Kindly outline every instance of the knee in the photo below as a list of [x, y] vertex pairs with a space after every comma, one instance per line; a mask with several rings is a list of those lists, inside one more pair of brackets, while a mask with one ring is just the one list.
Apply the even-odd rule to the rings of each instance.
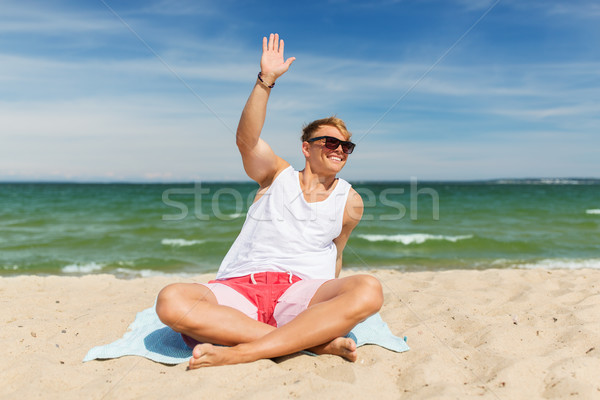
[[178, 284], [170, 284], [161, 290], [158, 295], [156, 303], [156, 311], [159, 318], [165, 325], [172, 326], [178, 318], [177, 312], [180, 296], [178, 288]]
[[369, 275], [358, 275], [357, 277], [356, 288], [357, 302], [361, 311], [365, 318], [379, 311], [383, 304], [383, 293], [382, 286], [378, 279]]

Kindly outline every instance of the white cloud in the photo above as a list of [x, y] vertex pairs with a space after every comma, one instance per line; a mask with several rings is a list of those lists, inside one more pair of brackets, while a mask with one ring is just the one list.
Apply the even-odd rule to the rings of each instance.
[[109, 33], [121, 28], [121, 24], [113, 17], [104, 12], [90, 12], [76, 11], [68, 7], [60, 8], [54, 7], [45, 2], [32, 4], [27, 2], [9, 1], [2, 1], [2, 13], [0, 17], [0, 32], [11, 33], [21, 32], [26, 34], [39, 33], [55, 36], [61, 34], [68, 34], [90, 32]]
[[496, 2], [496, 0], [456, 0], [458, 4], [462, 5], [467, 11], [474, 11], [485, 10], [489, 8], [490, 6]]
[[580, 105], [572, 106], [554, 107], [538, 109], [497, 109], [489, 111], [496, 114], [515, 118], [534, 119], [543, 119], [557, 117], [572, 117], [597, 115], [600, 105], [598, 104], [578, 104]]
[[217, 3], [213, 1], [185, 0], [160, 0], [158, 1], [148, 1], [144, 4], [141, 5], [141, 9], [137, 10], [138, 13], [144, 13], [174, 16], [188, 16], [192, 15], [196, 16], [200, 15], [207, 16], [213, 16], [221, 14], [221, 9], [217, 7]]
[[543, 4], [549, 15], [565, 16], [574, 17], [580, 19], [593, 19], [600, 16], [600, 5], [595, 1], [580, 0], [576, 2], [553, 2], [549, 3], [545, 2]]
[[[342, 110], [341, 117], [348, 119], [360, 145], [343, 175], [351, 179], [406, 179], [413, 175], [426, 179], [484, 178], [506, 176], [535, 176], [534, 171], [546, 176], [561, 176], [558, 166], [569, 175], [590, 175], [577, 168], [577, 162], [556, 164], [556, 160], [567, 154], [574, 160], [581, 159], [574, 147], [564, 154], [565, 142], [544, 138], [547, 156], [536, 158], [539, 168], [532, 168], [531, 154], [536, 153], [539, 141], [527, 140], [536, 137], [536, 126], [523, 132], [519, 121], [553, 119], [566, 127], [574, 116], [591, 125], [597, 120], [596, 107], [582, 92], [590, 89], [571, 88], [563, 81], [547, 86], [549, 72], [541, 82], [527, 78], [527, 87], [499, 91], [504, 78], [497, 74], [492, 80], [478, 69], [482, 67], [440, 69], [434, 79], [425, 81], [366, 137], [361, 135], [389, 106], [407, 82], [385, 87], [377, 83], [372, 86], [355, 80], [353, 75], [365, 73], [360, 68], [351, 71], [346, 60], [339, 61], [339, 69], [331, 59], [331, 71], [322, 78], [338, 81], [339, 90], [323, 89], [310, 73], [310, 68], [297, 68], [283, 78], [274, 91], [264, 135], [276, 151], [298, 167], [303, 167], [297, 138], [301, 125], [309, 120]], [[74, 179], [140, 180], [245, 179], [231, 132], [160, 65], [147, 60], [114, 61], [105, 66], [85, 61], [75, 62], [4, 57], [13, 72], [35, 70], [36, 63], [48, 74], [35, 83], [50, 91], [59, 89], [60, 84], [69, 81], [75, 88], [89, 85], [89, 76], [99, 76], [95, 84], [102, 86], [112, 81], [114, 89], [101, 94], [73, 92], [68, 99], [26, 99], [2, 104], [0, 139], [3, 143], [1, 169], [4, 175]], [[238, 71], [233, 64], [195, 67], [187, 63], [182, 68], [175, 62], [175, 70], [198, 91], [203, 98], [233, 130], [254, 79], [247, 65]], [[469, 118], [445, 122], [444, 111], [457, 115], [498, 115], [520, 132], [518, 136], [504, 136], [505, 143], [493, 141], [484, 123], [474, 124]], [[136, 94], [128, 81], [137, 75], [140, 82], [160, 80], [170, 90]], [[241, 82], [207, 92], [201, 90], [205, 84], [228, 80]], [[465, 134], [483, 127], [484, 131], [468, 134], [480, 143], [465, 142]], [[372, 111], [355, 110], [351, 103], [368, 105]], [[581, 104], [562, 105], [564, 96]], [[363, 103], [364, 98], [374, 99], [379, 94], [382, 101]], [[585, 76], [585, 71], [569, 68], [574, 75]], [[380, 70], [393, 69], [392, 65], [379, 64]], [[306, 56], [308, 65], [320, 62]], [[550, 106], [539, 107], [540, 98]], [[508, 108], [509, 103], [519, 104], [518, 108]], [[119, 93], [126, 87], [128, 95]], [[465, 102], [457, 105], [456, 98]]]

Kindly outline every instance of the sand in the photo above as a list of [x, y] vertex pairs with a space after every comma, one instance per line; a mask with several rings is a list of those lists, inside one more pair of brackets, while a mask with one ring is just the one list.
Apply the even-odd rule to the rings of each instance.
[[[111, 342], [121, 337], [137, 312], [152, 305], [158, 290], [177, 278], [163, 276], [123, 281], [107, 274], [79, 277], [45, 277], [27, 276], [0, 278], [1, 320], [0, 398], [5, 399], [205, 399], [281, 399], [285, 398], [328, 399], [470, 399], [600, 398], [600, 270], [501, 270], [491, 269], [482, 271], [417, 272], [371, 271], [384, 285], [385, 303], [380, 313], [395, 334], [408, 337], [409, 352], [399, 354], [374, 346], [360, 347], [358, 362], [350, 363], [334, 356], [297, 355], [247, 364], [186, 371], [186, 365], [167, 366], [139, 357], [125, 357], [113, 360], [81, 362], [90, 347]], [[183, 277], [178, 281], [207, 280], [212, 276], [204, 275], [192, 279]]]

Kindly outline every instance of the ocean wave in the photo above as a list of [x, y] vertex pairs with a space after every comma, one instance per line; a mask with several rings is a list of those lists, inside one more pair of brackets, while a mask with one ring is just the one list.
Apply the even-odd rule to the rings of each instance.
[[586, 209], [586, 214], [599, 215], [600, 215], [600, 209], [588, 209], [587, 211]]
[[126, 268], [118, 268], [112, 272], [112, 273], [119, 278], [129, 279], [136, 278], [144, 278], [160, 276], [163, 277], [189, 277], [193, 276], [198, 275], [198, 273], [194, 274], [182, 272], [173, 273], [169, 273], [155, 270], [147, 269], [138, 270], [134, 269]]
[[586, 269], [600, 269], [600, 259], [574, 259], [570, 260], [566, 259], [545, 259], [534, 263], [518, 264], [511, 265], [515, 268], [532, 269], [567, 269], [571, 270]]
[[457, 242], [459, 240], [472, 239], [473, 235], [446, 236], [442, 235], [434, 235], [428, 234], [417, 233], [413, 234], [382, 235], [372, 234], [361, 234], [357, 236], [371, 242], [389, 241], [401, 243], [405, 245], [414, 244], [421, 244], [429, 240], [441, 240], [453, 242]]
[[246, 215], [244, 214], [246, 213], [233, 213], [231, 214], [227, 214], [226, 217], [233, 219], [239, 218]]
[[599, 184], [598, 179], [574, 178], [534, 178], [530, 179], [526, 178], [520, 179], [502, 179], [490, 181], [496, 184], [514, 184], [537, 185], [580, 185]]
[[88, 274], [94, 272], [99, 271], [103, 269], [104, 265], [93, 262], [85, 264], [71, 264], [63, 267], [61, 270], [64, 274], [65, 273]]
[[180, 247], [191, 246], [204, 243], [206, 241], [202, 240], [189, 240], [177, 238], [175, 239], [162, 239], [161, 244], [164, 245], [176, 247]]
[[131, 267], [135, 266], [135, 262], [133, 261], [118, 261], [117, 264], [118, 265], [122, 266]]

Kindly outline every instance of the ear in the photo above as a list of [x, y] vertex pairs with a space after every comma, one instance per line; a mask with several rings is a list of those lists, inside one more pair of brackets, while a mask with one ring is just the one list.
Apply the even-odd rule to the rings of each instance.
[[310, 144], [307, 142], [302, 142], [302, 152], [303, 154], [307, 159], [310, 155]]

